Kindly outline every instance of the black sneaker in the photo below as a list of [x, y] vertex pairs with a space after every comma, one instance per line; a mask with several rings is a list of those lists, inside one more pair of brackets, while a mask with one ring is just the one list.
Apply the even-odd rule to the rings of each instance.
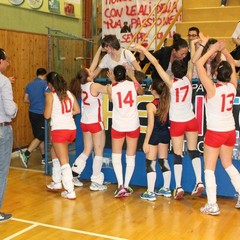
[[0, 212], [0, 222], [3, 222], [8, 220], [12, 218], [12, 214], [6, 214], [2, 212]]

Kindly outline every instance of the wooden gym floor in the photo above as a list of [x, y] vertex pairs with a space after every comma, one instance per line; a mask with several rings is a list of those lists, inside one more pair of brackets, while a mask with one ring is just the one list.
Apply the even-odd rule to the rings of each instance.
[[89, 190], [89, 182], [85, 181], [84, 186], [80, 188], [76, 188], [77, 200], [67, 200], [62, 198], [59, 193], [53, 193], [46, 190], [46, 184], [51, 181], [51, 177], [44, 175], [39, 154], [35, 152], [35, 157], [31, 157], [30, 168], [24, 169], [18, 157], [13, 158], [10, 169], [7, 188], [2, 210], [7, 213], [12, 213], [14, 217], [10, 220], [0, 224], [0, 240], [24, 240], [29, 239], [33, 240], [72, 239], [95, 240], [106, 239], [129, 239], [133, 240], [152, 239], [195, 239], [207, 240], [236, 239], [240, 234], [239, 220], [240, 218], [240, 210], [234, 208], [236, 200], [227, 198], [219, 198], [218, 202], [222, 213], [218, 216], [212, 216], [204, 215], [199, 212], [199, 208], [205, 204], [206, 200], [206, 195], [199, 198], [193, 198], [187, 193], [182, 201], [177, 201], [171, 198], [158, 197], [156, 202], [151, 202], [140, 199], [139, 196], [145, 189], [138, 187], [133, 187], [134, 192], [130, 197], [121, 199], [115, 199], [113, 194], [116, 188], [115, 184], [108, 185], [108, 189], [103, 192], [94, 192]]

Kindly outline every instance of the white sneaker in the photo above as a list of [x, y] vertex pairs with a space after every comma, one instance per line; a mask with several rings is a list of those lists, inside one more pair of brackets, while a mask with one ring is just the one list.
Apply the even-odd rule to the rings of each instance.
[[72, 179], [74, 186], [78, 187], [82, 187], [83, 185], [83, 184], [79, 179], [78, 177], [73, 177], [73, 181]]
[[41, 162], [42, 165], [45, 165], [45, 159], [42, 159]]
[[207, 203], [204, 207], [200, 208], [200, 212], [206, 214], [213, 215], [213, 216], [221, 214], [220, 213], [220, 211], [217, 203], [211, 204]]
[[47, 190], [54, 191], [58, 191], [62, 190], [62, 185], [63, 184], [59, 183], [52, 182], [49, 184], [45, 186], [49, 189]]
[[203, 183], [199, 182], [200, 183], [197, 183], [194, 189], [195, 190], [193, 190], [191, 195], [194, 196], [200, 196], [204, 190], [204, 186]]
[[71, 200], [75, 200], [76, 199], [76, 195], [75, 191], [74, 191], [70, 193], [69, 192], [65, 190], [66, 191], [61, 192], [61, 196], [64, 198]]
[[107, 186], [102, 184], [97, 184], [99, 183], [92, 182], [89, 188], [91, 189], [89, 190], [96, 191], [102, 191], [107, 189]]

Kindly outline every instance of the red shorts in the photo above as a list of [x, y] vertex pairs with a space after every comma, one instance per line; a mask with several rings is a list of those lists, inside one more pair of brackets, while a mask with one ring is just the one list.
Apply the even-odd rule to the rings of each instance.
[[111, 130], [111, 134], [112, 138], [116, 138], [117, 139], [127, 137], [125, 136], [132, 138], [138, 138], [140, 135], [140, 127], [136, 129], [136, 130], [128, 132], [120, 132], [112, 128]]
[[104, 128], [103, 122], [98, 122], [96, 123], [87, 124], [83, 123], [80, 123], [81, 128], [83, 132], [87, 132], [96, 133], [102, 131]]
[[194, 119], [184, 122], [180, 122], [170, 121], [170, 133], [171, 137], [176, 137], [184, 135], [185, 132], [198, 132], [198, 124], [196, 118], [192, 118]]
[[76, 129], [74, 130], [55, 130], [51, 131], [51, 138], [52, 142], [57, 143], [62, 143], [71, 142], [75, 140], [76, 136]]
[[219, 148], [223, 145], [225, 145], [231, 147], [235, 145], [236, 139], [236, 132], [235, 130], [224, 132], [218, 132], [210, 130], [207, 130], [205, 134], [204, 140], [204, 144], [205, 144], [211, 147], [215, 148]]

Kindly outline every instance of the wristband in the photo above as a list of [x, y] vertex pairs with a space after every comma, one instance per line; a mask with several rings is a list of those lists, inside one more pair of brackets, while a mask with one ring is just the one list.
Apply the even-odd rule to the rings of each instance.
[[139, 82], [134, 82], [134, 86], [137, 87], [141, 86], [140, 85]]

